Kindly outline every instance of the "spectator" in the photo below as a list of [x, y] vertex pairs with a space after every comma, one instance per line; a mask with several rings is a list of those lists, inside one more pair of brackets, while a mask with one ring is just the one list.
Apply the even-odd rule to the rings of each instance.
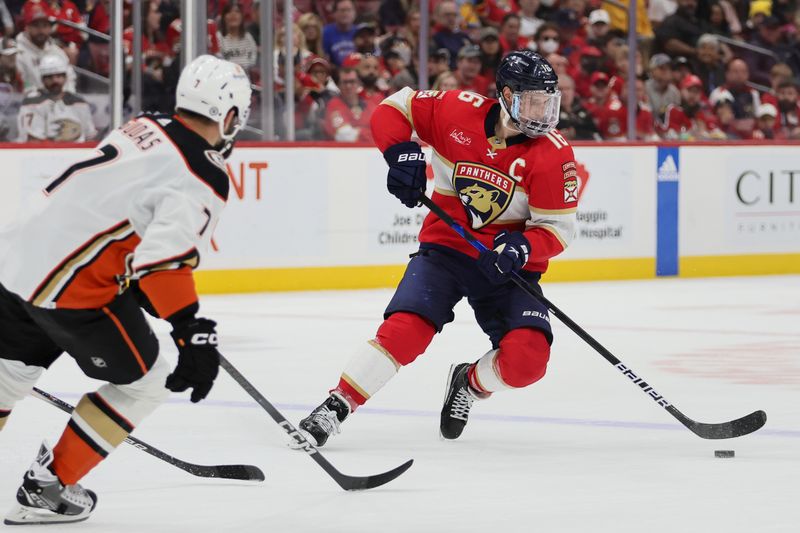
[[500, 42], [497, 30], [490, 26], [482, 29], [480, 34], [479, 43], [481, 54], [481, 61], [482, 65], [480, 74], [490, 80], [495, 78], [496, 70], [504, 54]]
[[728, 91], [721, 91], [717, 93], [713, 93], [709, 99], [713, 107], [718, 126], [725, 136], [726, 139], [742, 139], [741, 133], [737, 129], [733, 106], [733, 98]]
[[558, 26], [551, 23], [544, 23], [539, 28], [534, 37], [536, 51], [540, 54], [544, 56], [549, 54], [558, 52], [560, 47], [560, 36]]
[[759, 105], [756, 111], [756, 126], [752, 133], [752, 138], [758, 140], [768, 140], [775, 139], [776, 135], [775, 129], [776, 123], [776, 119], [778, 114], [776, 108], [772, 104], [766, 103]]
[[220, 31], [218, 37], [220, 45], [220, 53], [223, 58], [239, 65], [247, 71], [256, 66], [258, 59], [258, 47], [253, 37], [245, 28], [245, 18], [240, 5], [236, 1], [225, 4], [220, 16]]
[[596, 121], [599, 116], [600, 110], [606, 106], [611, 97], [610, 78], [605, 72], [599, 71], [591, 74], [590, 81], [589, 97], [583, 101], [583, 105]]
[[42, 57], [39, 67], [43, 89], [30, 92], [23, 102], [20, 111], [18, 124], [20, 135], [20, 142], [43, 141], [66, 142], [81, 142], [93, 139], [97, 135], [88, 103], [81, 97], [64, 89], [69, 68], [66, 58], [63, 53], [58, 55], [53, 54]]
[[648, 100], [655, 115], [660, 116], [664, 113], [668, 105], [679, 106], [681, 102], [681, 95], [676, 86], [672, 84], [672, 78], [671, 59], [665, 54], [656, 54], [650, 58], [649, 69], [650, 77], [645, 84]]
[[696, 16], [697, 0], [677, 0], [678, 6], [675, 13], [665, 18], [655, 33], [657, 49], [670, 55], [679, 55], [690, 57], [696, 57], [696, 44], [699, 37], [705, 33], [710, 33], [710, 28], [707, 22], [700, 19]]
[[790, 80], [794, 78], [794, 73], [788, 65], [784, 63], [777, 63], [770, 69], [769, 78], [769, 84], [771, 88], [771, 92], [762, 94], [762, 101], [766, 103], [771, 103], [777, 106], [777, 101], [776, 96], [778, 92], [779, 85], [786, 80]]
[[[304, 65], [314, 57], [312, 53], [307, 48], [304, 34], [297, 25], [293, 25], [292, 36], [293, 41], [292, 50], [295, 65]], [[280, 26], [275, 33], [275, 40], [273, 53], [274, 55], [274, 67], [276, 75], [276, 81], [282, 82], [282, 78], [279, 74], [279, 69], [283, 67], [283, 59], [286, 46], [284, 41], [285, 35], [285, 26]]]
[[481, 65], [481, 55], [480, 48], [476, 45], [467, 45], [459, 51], [457, 59], [457, 67], [454, 73], [460, 89], [469, 91], [488, 96], [490, 80], [480, 75]]
[[676, 0], [650, 0], [648, 4], [647, 15], [654, 28], [657, 28], [663, 21], [667, 17], [673, 14], [677, 8], [677, 4]]
[[[60, 42], [71, 63], [76, 64], [79, 51], [84, 42], [84, 34], [77, 29], [61, 24], [56, 24], [54, 37]], [[48, 5], [51, 16], [59, 20], [63, 20], [77, 24], [83, 24], [83, 19], [81, 13], [76, 4], [69, 0], [49, 0]]]
[[375, 104], [370, 103], [360, 92], [360, 82], [355, 69], [345, 67], [340, 69], [339, 84], [341, 94], [331, 99], [327, 107], [324, 130], [329, 139], [341, 142], [372, 142], [370, 126], [370, 120]]
[[386, 91], [379, 88], [380, 72], [380, 63], [377, 57], [373, 55], [365, 55], [360, 61], [356, 69], [362, 88], [362, 96], [375, 106], [379, 105], [387, 96]]
[[725, 84], [712, 92], [710, 98], [721, 95], [725, 92], [732, 97], [733, 102], [732, 106], [735, 119], [733, 126], [736, 130], [739, 138], [749, 139], [755, 125], [755, 111], [761, 103], [759, 91], [750, 88], [747, 84], [749, 77], [748, 65], [741, 59], [736, 58], [729, 62], [725, 74]]
[[689, 130], [690, 138], [697, 139], [720, 139], [724, 138], [724, 134], [717, 126], [716, 118], [704, 95], [702, 82], [699, 77], [691, 74], [683, 79], [680, 86], [682, 99], [681, 110], [691, 123]]
[[776, 16], [767, 16], [760, 21], [754, 34], [749, 41], [752, 45], [771, 50], [775, 55], [768, 55], [749, 50], [743, 57], [748, 65], [750, 73], [750, 81], [763, 85], [770, 85], [769, 73], [771, 68], [778, 62], [787, 63], [794, 72], [800, 72], [800, 56], [794, 47], [785, 45], [782, 40], [782, 23]]
[[[604, 108], [599, 111], [597, 123], [601, 136], [606, 140], [623, 141], [627, 139], [628, 128], [627, 123], [627, 82], [620, 85], [620, 96], [610, 98]], [[637, 105], [635, 124], [637, 132], [635, 138], [639, 140], [649, 141], [658, 140], [658, 136], [655, 132], [653, 115], [646, 101], [646, 94], [643, 81], [636, 79]]]
[[[88, 49], [91, 60], [91, 67], [94, 72], [104, 76], [108, 76], [109, 70], [109, 43], [101, 38], [88, 35]], [[90, 11], [88, 15], [88, 27], [94, 30], [107, 35], [110, 33], [109, 0], [99, 0]]]
[[[437, 49], [431, 48], [428, 55], [428, 87], [433, 88], [441, 74], [450, 73], [450, 54], [448, 50], [444, 48]], [[406, 86], [413, 87], [418, 87], [418, 78], [417, 69], [406, 69], [401, 73], [396, 75], [392, 78], [390, 86], [393, 91], [399, 90]], [[412, 61], [416, 61], [416, 56], [412, 56]]]
[[584, 47], [585, 42], [578, 32], [582, 25], [580, 15], [575, 11], [571, 9], [561, 9], [556, 14], [554, 20], [559, 30], [560, 40], [560, 46], [559, 53], [569, 58], [572, 53]]
[[693, 67], [693, 71], [701, 80], [707, 91], [711, 92], [719, 86], [724, 84], [725, 70], [721, 53], [722, 49], [716, 35], [710, 34], [704, 34], [697, 40], [697, 55], [692, 61]]
[[569, 75], [570, 65], [568, 59], [556, 53], [552, 53], [546, 56], [546, 60], [550, 63], [559, 78]]
[[[26, 3], [23, 9], [23, 19], [26, 29], [17, 36], [17, 66], [22, 76], [25, 90], [39, 89], [43, 88], [41, 75], [38, 66], [42, 58], [48, 55], [61, 55], [67, 63], [69, 58], [51, 37], [52, 26], [48, 20], [49, 12], [43, 4]], [[68, 66], [66, 74], [65, 91], [75, 91], [76, 74], [72, 67]]]
[[396, 34], [406, 22], [408, 15], [410, 2], [403, 0], [383, 0], [380, 5], [378, 12], [378, 18], [380, 22], [380, 26], [384, 28], [388, 34]]
[[[142, 56], [158, 55], [167, 57], [176, 55], [179, 49], [180, 41], [180, 19], [174, 19], [168, 29], [169, 37], [162, 32], [161, 28], [162, 14], [157, 0], [144, 1], [142, 7]], [[123, 44], [127, 63], [132, 62], [134, 29], [132, 25], [123, 31]], [[213, 39], [216, 41], [216, 34]]]
[[504, 16], [500, 25], [499, 40], [500, 46], [504, 55], [511, 51], [527, 48], [528, 40], [520, 36], [520, 17], [512, 12]]
[[432, 89], [442, 91], [454, 90], [458, 89], [458, 81], [455, 76], [452, 72], [448, 70], [440, 74], [436, 79], [432, 85]]
[[[610, 31], [618, 32], [619, 34], [624, 35], [628, 33], [628, 13], [630, 0], [601, 0], [600, 7], [609, 13], [610, 19]], [[653, 38], [653, 29], [650, 20], [647, 16], [646, 0], [636, 0], [636, 6], [637, 15], [636, 24], [636, 33], [640, 40], [648, 41]]]
[[776, 92], [777, 100], [777, 107], [779, 111], [778, 122], [779, 134], [779, 138], [790, 139], [800, 139], [800, 107], [798, 87], [796, 81], [790, 79], [786, 79], [778, 83]]
[[559, 121], [557, 128], [564, 137], [570, 140], [600, 140], [600, 136], [592, 116], [587, 109], [582, 106], [580, 99], [576, 98], [575, 82], [571, 77], [566, 75], [559, 75], [559, 88], [561, 92], [560, 112]]
[[354, 22], [356, 17], [356, 13], [353, 0], [335, 0], [333, 12], [334, 22], [324, 26], [322, 39], [323, 49], [325, 53], [335, 65], [339, 66], [345, 58], [355, 51], [355, 45], [353, 41], [355, 32]]
[[499, 27], [506, 16], [511, 13], [516, 13], [519, 9], [515, 0], [484, 0], [479, 2], [475, 2], [478, 8], [478, 13], [486, 25]]
[[325, 55], [322, 47], [322, 38], [323, 26], [321, 18], [317, 15], [313, 13], [305, 13], [298, 19], [297, 24], [304, 34], [307, 47], [312, 53], [321, 57]]
[[586, 28], [587, 39], [586, 44], [600, 49], [605, 42], [610, 28], [610, 17], [607, 11], [600, 9], [596, 9], [591, 12], [588, 19], [588, 24]]
[[692, 65], [685, 56], [676, 56], [671, 61], [671, 68], [672, 82], [676, 87], [680, 87], [682, 82], [685, 77], [691, 74], [694, 74]]
[[433, 30], [433, 42], [436, 48], [445, 48], [450, 52], [451, 58], [450, 69], [455, 68], [455, 59], [462, 48], [471, 43], [469, 37], [458, 28], [458, 12], [456, 2], [449, 0], [441, 0], [436, 6], [435, 13], [436, 25]]
[[[363, 23], [356, 26], [353, 40], [356, 52], [364, 55], [368, 54], [375, 55], [378, 50], [376, 46], [376, 28], [374, 24], [370, 23]], [[409, 55], [410, 53], [410, 46], [409, 48]]]
[[593, 73], [599, 71], [603, 70], [602, 59], [603, 61], [602, 52], [595, 47], [587, 46], [574, 55], [576, 59], [568, 70], [575, 82], [578, 95], [582, 98], [589, 98], [590, 88], [590, 80]]
[[416, 52], [419, 50], [419, 34], [421, 23], [421, 16], [419, 11], [417, 8], [413, 8], [408, 11], [405, 24], [397, 33], [400, 37], [404, 38], [410, 44], [413, 51]]
[[21, 74], [17, 66], [17, 48], [16, 41], [10, 37], [3, 37], [0, 41], [0, 82], [4, 87], [4, 92], [17, 93], [23, 92], [24, 86]]
[[537, 12], [540, 6], [539, 0], [518, 0], [518, 2], [520, 9], [518, 14], [520, 18], [520, 35], [528, 40], [532, 40], [539, 28], [545, 21], [537, 16]]

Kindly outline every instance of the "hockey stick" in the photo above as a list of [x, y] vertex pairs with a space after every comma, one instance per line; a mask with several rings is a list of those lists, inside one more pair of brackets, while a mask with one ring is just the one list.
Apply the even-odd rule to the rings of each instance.
[[[258, 467], [251, 465], [218, 465], [212, 466], [200, 465], [186, 462], [169, 455], [129, 435], [125, 440], [125, 442], [151, 455], [183, 470], [195, 476], [201, 477], [256, 481], [265, 481], [265, 475]], [[66, 413], [72, 413], [74, 409], [72, 405], [38, 388], [33, 388], [32, 395], [57, 407]]]
[[308, 455], [342, 488], [348, 491], [371, 489], [390, 482], [405, 472], [413, 463], [413, 459], [408, 461], [396, 468], [380, 474], [368, 476], [350, 476], [341, 473], [310, 443], [306, 440], [284, 416], [223, 356], [220, 356], [220, 364], [235, 381], [248, 393], [297, 444], [298, 448], [302, 450]]
[[[608, 350], [538, 291], [531, 286], [517, 273], [513, 273], [511, 279], [514, 283], [534, 298], [549, 308], [550, 312], [593, 348], [624, 375], [686, 427], [701, 438], [708, 439], [725, 439], [743, 436], [758, 430], [765, 424], [767, 417], [765, 411], [759, 410], [732, 421], [712, 424], [697, 422], [689, 418], [669, 402], [645, 381], [624, 364]], [[489, 250], [475, 236], [453, 220], [450, 216], [427, 196], [422, 196], [421, 202], [480, 252]]]

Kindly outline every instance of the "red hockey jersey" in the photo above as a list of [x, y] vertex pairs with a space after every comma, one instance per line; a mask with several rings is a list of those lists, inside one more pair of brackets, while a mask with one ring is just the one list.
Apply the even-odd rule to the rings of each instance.
[[[574, 237], [578, 194], [578, 175], [571, 145], [556, 131], [533, 139], [521, 134], [502, 141], [496, 137], [495, 128], [502, 111], [498, 101], [467, 91], [415, 91], [405, 88], [386, 99], [375, 112], [371, 123], [375, 142], [382, 151], [392, 144], [410, 140], [413, 131], [433, 149], [432, 166], [435, 186], [432, 198], [458, 222], [471, 230], [487, 247], [492, 248], [494, 235], [503, 230], [524, 231], [532, 249], [526, 270], [546, 272], [549, 259], [563, 251]], [[445, 246], [475, 257], [478, 252], [432, 213], [425, 220], [419, 236], [419, 242]]]

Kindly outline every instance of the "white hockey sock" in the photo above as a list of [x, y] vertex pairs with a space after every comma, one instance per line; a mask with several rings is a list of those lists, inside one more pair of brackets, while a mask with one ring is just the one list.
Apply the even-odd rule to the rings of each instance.
[[401, 366], [392, 355], [375, 341], [371, 340], [358, 351], [347, 364], [340, 378], [366, 400], [380, 390], [398, 371]]
[[476, 365], [474, 375], [480, 388], [490, 393], [513, 388], [503, 381], [496, 366], [496, 357], [500, 350], [491, 350], [479, 359]]

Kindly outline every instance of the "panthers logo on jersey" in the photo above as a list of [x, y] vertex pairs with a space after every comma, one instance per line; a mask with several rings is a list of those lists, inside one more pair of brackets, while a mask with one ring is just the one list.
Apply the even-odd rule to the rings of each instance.
[[455, 165], [452, 179], [454, 187], [461, 201], [469, 215], [472, 229], [479, 229], [493, 222], [505, 211], [511, 202], [517, 184], [511, 177], [485, 165], [468, 162], [459, 162]]

